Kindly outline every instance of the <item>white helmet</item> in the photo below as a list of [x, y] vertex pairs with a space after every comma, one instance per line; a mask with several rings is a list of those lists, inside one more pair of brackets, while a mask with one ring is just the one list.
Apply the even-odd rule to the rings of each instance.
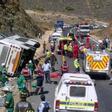
[[29, 59], [29, 63], [32, 63], [31, 59], [30, 61]]
[[5, 63], [0, 64], [3, 66], [5, 66]]
[[7, 86], [6, 86], [2, 88], [2, 91], [11, 91], [11, 88]]

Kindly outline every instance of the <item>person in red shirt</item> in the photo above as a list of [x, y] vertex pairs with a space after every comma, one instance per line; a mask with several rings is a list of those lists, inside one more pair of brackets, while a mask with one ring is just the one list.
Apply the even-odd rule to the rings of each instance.
[[90, 47], [90, 36], [87, 36], [86, 39], [86, 48], [89, 49]]
[[36, 77], [37, 85], [36, 89], [34, 93], [37, 94], [44, 92], [43, 91], [43, 86], [44, 76], [44, 72], [42, 68], [42, 65], [41, 64], [37, 64], [39, 65], [37, 66], [35, 72], [36, 70]]
[[77, 43], [75, 43], [73, 47], [73, 56], [74, 58], [78, 58], [79, 48]]
[[65, 60], [61, 66], [61, 68], [62, 76], [65, 72], [66, 74], [69, 70], [69, 67], [66, 61]]
[[32, 80], [30, 73], [30, 71], [28, 67], [28, 64], [26, 64], [25, 68], [23, 68], [21, 73], [22, 73], [25, 78], [26, 82], [26, 87], [29, 92], [30, 94], [32, 90], [31, 85], [31, 78]]

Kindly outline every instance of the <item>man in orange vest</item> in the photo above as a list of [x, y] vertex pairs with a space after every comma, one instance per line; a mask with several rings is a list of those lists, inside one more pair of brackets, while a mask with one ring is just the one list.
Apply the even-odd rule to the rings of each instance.
[[61, 69], [62, 75], [65, 73], [67, 73], [69, 69], [68, 65], [66, 61], [63, 61], [65, 62], [61, 65]]

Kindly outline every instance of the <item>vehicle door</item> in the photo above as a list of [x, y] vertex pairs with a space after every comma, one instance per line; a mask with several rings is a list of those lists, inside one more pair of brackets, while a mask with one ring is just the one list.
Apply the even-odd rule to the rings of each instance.
[[69, 110], [85, 110], [84, 103], [86, 102], [84, 102], [86, 98], [87, 94], [86, 93], [86, 87], [81, 85], [69, 85], [68, 89], [67, 98], [67, 102], [66, 109]]

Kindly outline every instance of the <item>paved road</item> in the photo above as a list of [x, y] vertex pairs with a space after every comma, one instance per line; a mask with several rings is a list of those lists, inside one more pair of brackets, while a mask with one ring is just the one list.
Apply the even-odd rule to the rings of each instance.
[[[109, 85], [109, 80], [105, 80], [100, 78], [99, 80], [97, 76], [96, 78], [96, 91], [98, 96], [99, 104], [99, 112], [112, 112], [112, 104], [111, 106], [112, 102], [112, 85]], [[44, 84], [45, 90], [48, 90], [49, 92], [50, 93], [46, 94], [46, 97], [49, 101], [51, 105], [51, 106], [53, 109], [53, 104], [54, 96], [56, 85], [54, 84]], [[32, 104], [36, 111], [36, 107], [39, 105], [40, 101], [39, 95], [35, 96], [33, 96], [29, 98], [29, 100]], [[70, 68], [69, 72], [74, 72], [73, 61], [72, 59], [67, 58], [68, 63]], [[58, 57], [58, 61], [59, 63], [57, 64], [61, 65], [61, 58], [60, 56], [56, 56]], [[59, 66], [57, 66], [57, 69], [59, 69]], [[51, 112], [53, 112], [53, 111], [51, 108]]]
[[[100, 77], [99, 79], [99, 77], [95, 77], [96, 86], [95, 86], [98, 97], [99, 103], [99, 112], [112, 112], [112, 85], [109, 85], [109, 80], [105, 80]], [[56, 85], [52, 84], [44, 84], [45, 90], [47, 90], [50, 92], [47, 94], [46, 95], [47, 100], [50, 102], [52, 108], [50, 112], [53, 112], [53, 104], [55, 91]], [[35, 110], [36, 110], [37, 107], [40, 103], [40, 99], [39, 95], [35, 96], [32, 96], [28, 99], [32, 104]], [[66, 59], [68, 63], [70, 68], [69, 72], [74, 72], [73, 61], [73, 59], [70, 59], [68, 58]], [[59, 56], [57, 56], [58, 60], [58, 66], [56, 66], [58, 70], [60, 68], [61, 62], [61, 57]], [[96, 75], [95, 73], [94, 75]]]

